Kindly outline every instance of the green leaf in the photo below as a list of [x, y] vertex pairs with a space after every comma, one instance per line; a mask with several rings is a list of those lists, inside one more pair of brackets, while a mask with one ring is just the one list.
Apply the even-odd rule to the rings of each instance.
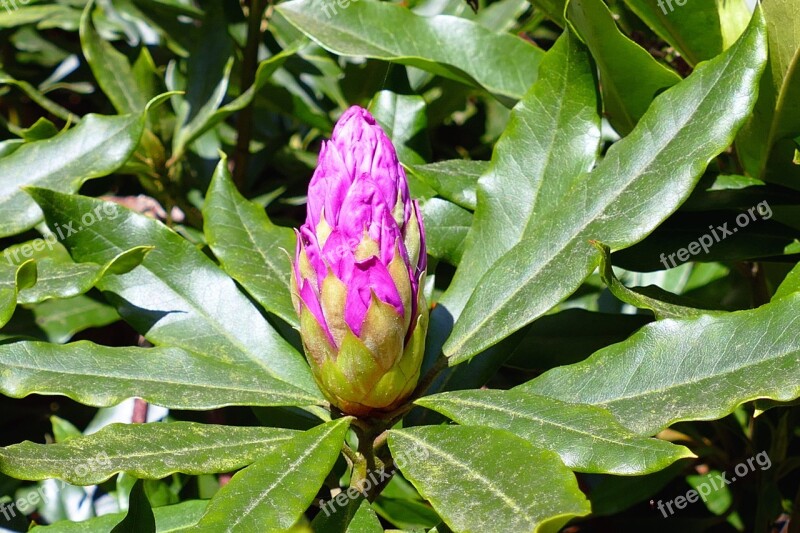
[[411, 165], [405, 166], [410, 174], [419, 179], [435, 190], [438, 195], [445, 199], [471, 211], [476, 210], [477, 200], [476, 191], [479, 178], [488, 171], [489, 165], [487, 161], [455, 160], [437, 162], [426, 165]]
[[57, 135], [58, 131], [54, 124], [45, 117], [40, 117], [31, 127], [21, 130], [21, 137], [27, 142], [31, 142], [48, 139]]
[[63, 242], [75, 260], [103, 264], [123, 251], [142, 245], [155, 246], [140, 265], [128, 274], [117, 276], [106, 276], [97, 284], [124, 319], [155, 345], [183, 348], [226, 363], [236, 363], [243, 369], [249, 368], [258, 373], [262, 370], [315, 396], [319, 394], [305, 359], [266, 322], [257, 309], [237, 288], [234, 282], [195, 246], [156, 220], [134, 213], [115, 204], [75, 195], [66, 195], [43, 189], [35, 189], [30, 192], [44, 209], [50, 228], [80, 219], [83, 213], [99, 209], [106, 213], [106, 219], [65, 238]]
[[800, 263], [798, 263], [787, 275], [776, 291], [772, 298], [772, 302], [788, 296], [800, 291]]
[[48, 300], [39, 304], [32, 305], [18, 312], [0, 333], [0, 340], [23, 337], [39, 340], [47, 340], [54, 343], [62, 344], [70, 340], [76, 333], [90, 328], [106, 326], [119, 320], [119, 316], [114, 308], [84, 295], [71, 298]]
[[[46, 253], [38, 257], [34, 254], [37, 259], [38, 275], [36, 283], [31, 287], [21, 291], [18, 296], [18, 303], [26, 304], [39, 303], [51, 298], [68, 298], [86, 293], [92, 288], [107, 274], [113, 274], [117, 275], [127, 273], [141, 263], [152, 248], [147, 246], [141, 246], [122, 252], [104, 265], [100, 265], [92, 263], [74, 263], [67, 253], [59, 246], [56, 253]], [[49, 246], [55, 241], [55, 236], [51, 235], [52, 241], [48, 239], [38, 241]], [[35, 247], [37, 241], [32, 241]]]
[[639, 328], [652, 321], [651, 317], [643, 315], [616, 314], [593, 312], [577, 308], [569, 308], [562, 311], [542, 316], [527, 327], [521, 340], [506, 362], [508, 367], [540, 372], [541, 370], [581, 361], [596, 351], [610, 344], [623, 341]]
[[590, 169], [596, 158], [600, 136], [600, 122], [594, 76], [588, 51], [568, 32], [563, 34], [543, 60], [538, 81], [513, 110], [505, 131], [495, 146], [488, 172], [478, 181], [477, 204], [473, 225], [466, 239], [464, 256], [450, 286], [434, 312], [434, 317], [444, 311], [457, 318], [481, 278], [496, 260], [519, 242], [533, 213], [545, 206], [551, 196], [560, 196], [563, 188], [568, 187], [570, 179]]
[[95, 6], [94, 1], [89, 1], [83, 11], [80, 24], [80, 40], [83, 53], [99, 86], [120, 114], [143, 112], [148, 102], [147, 95], [141, 90], [127, 57], [115, 49], [113, 45], [100, 36], [94, 26], [92, 15]]
[[236, 188], [227, 169], [227, 159], [223, 158], [217, 166], [211, 181], [203, 209], [204, 221], [204, 232], [209, 245], [225, 271], [240, 283], [257, 302], [293, 326], [299, 326], [299, 321], [291, 299], [290, 284], [291, 261], [295, 248], [295, 235], [291, 229], [275, 225], [268, 218], [263, 207], [244, 198]]
[[317, 514], [311, 525], [315, 533], [383, 533], [383, 528], [375, 512], [368, 501], [360, 497], [349, 499], [344, 506], [333, 505], [331, 513], [330, 507], [323, 507], [322, 511]]
[[[204, 500], [190, 500], [178, 504], [160, 507], [153, 509], [157, 532], [172, 532], [196, 524], [206, 507], [208, 502]], [[71, 522], [64, 520], [49, 526], [36, 526], [31, 529], [30, 533], [107, 533], [124, 517], [126, 513], [115, 513], [93, 518], [80, 522]]]
[[217, 533], [244, 531], [284, 531], [295, 524], [314, 498], [339, 455], [351, 419], [343, 418], [319, 426], [296, 436], [268, 452], [263, 458], [235, 475], [212, 499], [205, 514], [198, 524], [197, 530]]
[[0, 327], [4, 326], [12, 317], [16, 308], [19, 292], [34, 285], [37, 279], [37, 265], [33, 259], [25, 261], [18, 265], [12, 263], [9, 258], [8, 265], [4, 264], [0, 261]]
[[[748, 30], [736, 44], [720, 56], [699, 66], [691, 76], [658, 97], [631, 134], [613, 145], [595, 169], [587, 175], [574, 175], [549, 194], [540, 193], [542, 206], [524, 228], [523, 240], [496, 262], [480, 281], [443, 349], [453, 364], [466, 360], [534, 320], [576, 289], [598, 264], [599, 253], [587, 242], [592, 239], [606, 243], [614, 249], [624, 248], [642, 239], [665, 219], [686, 199], [710, 160], [726, 149], [754, 105], [755, 88], [766, 60], [766, 40], [763, 16], [757, 11]], [[511, 216], [506, 212], [503, 222], [508, 225], [528, 217]], [[520, 202], [516, 187], [506, 192]], [[735, 77], [737, 84], [717, 82]]]
[[[326, 49], [339, 55], [368, 57], [414, 66], [444, 77], [482, 88], [506, 101], [520, 99], [534, 81], [542, 52], [522, 39], [505, 33], [496, 34], [476, 23], [452, 16], [422, 17], [401, 6], [371, 1], [353, 3], [346, 9], [339, 11], [335, 5], [322, 0], [292, 0], [281, 4], [276, 8], [290, 23]], [[404, 38], [399, 38], [397, 28], [403, 28]]]
[[307, 41], [300, 39], [282, 51], [260, 62], [257, 69], [254, 84], [233, 100], [210, 113], [205, 113], [202, 120], [197, 120], [194, 126], [187, 131], [181, 142], [181, 147], [183, 148], [209, 130], [235, 113], [250, 105], [260, 90], [266, 85], [273, 73], [277, 70], [304, 45]]
[[759, 97], [754, 112], [737, 138], [737, 152], [744, 167], [750, 175], [794, 187], [799, 188], [800, 171], [793, 161], [797, 146], [792, 139], [800, 135], [800, 66], [800, 7], [791, 0], [771, 0], [763, 5], [763, 10], [767, 25], [770, 55], [768, 66], [760, 84]]
[[61, 106], [48, 98], [38, 89], [26, 81], [20, 80], [16, 80], [1, 69], [0, 70], [0, 84], [8, 84], [18, 87], [27, 96], [47, 111], [67, 122], [80, 122], [81, 118]]
[[369, 110], [390, 138], [397, 151], [398, 159], [405, 164], [420, 164], [431, 159], [431, 153], [426, 112], [426, 103], [423, 97], [416, 95], [397, 94], [387, 90], [383, 90], [378, 92], [370, 103]]
[[125, 518], [112, 529], [111, 533], [156, 533], [156, 525], [154, 513], [144, 489], [144, 483], [141, 479], [136, 481], [130, 492], [129, 499], [129, 507]]
[[741, 311], [720, 316], [708, 316], [679, 320], [667, 319], [645, 326], [626, 341], [601, 350], [583, 362], [551, 370], [516, 389], [565, 401], [597, 405], [609, 409], [623, 425], [640, 434], [650, 435], [677, 421], [718, 419], [730, 413], [741, 403], [761, 398], [783, 401], [790, 401], [800, 396], [800, 330], [797, 326], [800, 295], [795, 294], [753, 310]]
[[566, 0], [529, 0], [531, 4], [535, 6], [549, 18], [561, 27], [565, 26], [564, 14], [565, 10]]
[[225, 426], [184, 422], [142, 424], [111, 424], [90, 435], [71, 438], [59, 444], [35, 444], [29, 441], [0, 449], [0, 471], [15, 478], [28, 480], [61, 479], [73, 485], [89, 485], [98, 484], [123, 471], [140, 479], [160, 479], [177, 472], [193, 475], [234, 471], [253, 463], [265, 453], [298, 433], [292, 430], [272, 428]]
[[129, 397], [140, 397], [152, 403], [173, 409], [201, 410], [212, 409], [228, 405], [286, 405], [301, 406], [321, 403], [318, 398], [277, 379], [258, 367], [222, 362], [206, 354], [200, 354], [173, 348], [160, 348], [104, 347], [85, 341], [62, 345], [31, 341], [0, 344], [0, 360], [4, 368], [0, 389], [7, 396], [19, 398], [35, 393], [64, 395], [86, 405], [101, 407], [112, 406]]
[[[25, 186], [36, 186], [50, 188], [62, 192], [75, 192], [88, 179], [101, 177], [109, 174], [126, 162], [138, 144], [144, 124], [143, 114], [116, 116], [105, 116], [89, 114], [77, 126], [50, 139], [25, 144], [9, 156], [0, 159], [0, 237], [13, 235], [31, 228], [42, 218], [42, 212], [35, 202], [19, 188]], [[74, 220], [80, 220], [81, 212]]]
[[[76, 20], [80, 18], [80, 11], [65, 5], [53, 4], [55, 5], [43, 5], [35, 6], [19, 5], [14, 9], [3, 9], [0, 13], [0, 28], [12, 28], [18, 26], [36, 23], [50, 18], [67, 16]], [[23, 2], [16, 0], [21, 4]]]
[[398, 465], [405, 476], [432, 505], [453, 531], [492, 531], [556, 533], [571, 517], [588, 515], [591, 507], [580, 490], [573, 474], [564, 466], [555, 453], [534, 447], [526, 441], [506, 431], [487, 428], [456, 426], [432, 426], [390, 431], [388, 440], [394, 456], [419, 457]]
[[428, 254], [434, 257], [442, 259], [453, 265], [458, 265], [462, 256], [466, 237], [470, 229], [473, 217], [471, 213], [448, 201], [436, 198], [420, 202], [420, 207], [423, 215], [426, 235], [426, 242]]
[[570, 0], [567, 7], [567, 18], [571, 26], [590, 50], [600, 72], [600, 79], [605, 113], [614, 128], [623, 136], [631, 132], [658, 94], [682, 80], [680, 76], [654, 59], [649, 52], [624, 35], [617, 27], [612, 14], [601, 0]]
[[620, 475], [640, 475], [655, 472], [682, 458], [695, 457], [687, 448], [659, 440], [638, 436], [620, 425], [608, 411], [591, 405], [571, 404], [545, 397], [516, 391], [486, 390], [470, 390], [443, 393], [418, 399], [415, 403], [443, 414], [457, 423], [467, 426], [481, 426], [507, 430], [523, 438], [536, 447], [550, 450], [558, 454], [565, 465], [576, 471], [592, 473], [608, 473]]
[[177, 117], [173, 139], [173, 159], [176, 160], [182, 156], [188, 144], [205, 129], [216, 113], [226, 94], [234, 59], [231, 39], [227, 31], [227, 20], [222, 4], [214, 2], [208, 5], [201, 27], [203, 38], [196, 41], [187, 59], [186, 90], [186, 98], [176, 98], [180, 103], [176, 108]]
[[701, 61], [708, 60], [730, 47], [737, 39], [747, 25], [750, 11], [745, 0], [727, 0], [723, 2], [716, 0], [701, 0], [679, 3], [675, 0], [624, 0], [625, 4], [658, 35], [673, 46], [689, 64], [696, 65]]
[[609, 247], [596, 241], [591, 242], [601, 253], [601, 258], [599, 270], [602, 278], [612, 294], [620, 300], [641, 309], [648, 309], [652, 311], [657, 319], [668, 318], [680, 318], [710, 314], [720, 314], [724, 312], [697, 308], [689, 306], [689, 301], [654, 285], [639, 287], [629, 288], [622, 284], [614, 274], [611, 260]]

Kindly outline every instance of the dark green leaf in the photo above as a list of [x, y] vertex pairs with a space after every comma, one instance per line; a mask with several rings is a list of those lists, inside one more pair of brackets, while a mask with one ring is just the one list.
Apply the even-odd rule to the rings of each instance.
[[576, 471], [594, 473], [610, 473], [620, 475], [641, 475], [661, 470], [678, 459], [695, 456], [686, 448], [662, 441], [638, 436], [620, 425], [608, 411], [594, 406], [567, 403], [537, 395], [514, 391], [488, 390], [472, 390], [443, 393], [418, 399], [415, 403], [441, 413], [462, 425], [489, 427], [508, 430], [530, 442], [533, 446], [557, 452], [565, 465]]
[[788, 401], [800, 396], [800, 330], [797, 326], [800, 297], [795, 294], [756, 309], [721, 315], [678, 320], [662, 320], [646, 326], [627, 340], [603, 349], [581, 363], [551, 370], [517, 389], [566, 401], [598, 405], [609, 409], [623, 425], [640, 434], [650, 435], [675, 422], [687, 420], [710, 420], [726, 416], [742, 403], [760, 398]]
[[205, 514], [198, 524], [198, 530], [217, 533], [261, 530], [284, 531], [294, 525], [314, 498], [333, 465], [340, 452], [350, 420], [345, 418], [324, 424], [296, 436], [268, 452], [263, 458], [235, 475], [212, 499]]
[[155, 220], [132, 212], [117, 205], [79, 196], [66, 195], [43, 189], [36, 189], [31, 192], [45, 211], [50, 228], [80, 219], [82, 214], [97, 209], [104, 209], [105, 219], [68, 237], [63, 242], [75, 260], [103, 264], [123, 251], [142, 245], [154, 246], [141, 265], [129, 273], [121, 276], [106, 276], [97, 285], [118, 309], [120, 315], [155, 345], [176, 347], [203, 354], [220, 362], [237, 363], [242, 369], [265, 370], [278, 380], [282, 380], [315, 395], [319, 394], [306, 361], [264, 319], [253, 304], [237, 289], [233, 281], [199, 250], [185, 239]]
[[[495, 34], [480, 25], [460, 18], [444, 16], [422, 17], [398, 5], [368, 1], [353, 3], [346, 9], [339, 10], [336, 4], [320, 0], [294, 0], [280, 4], [277, 9], [288, 21], [326, 49], [339, 55], [369, 57], [414, 66], [441, 76], [486, 89], [491, 93], [508, 100], [519, 100], [536, 78], [536, 72], [542, 52], [520, 38], [507, 34]], [[398, 38], [397, 28], [402, 28], [405, 35], [414, 37]]]
[[[143, 114], [116, 116], [87, 115], [76, 127], [49, 139], [25, 144], [9, 156], [0, 159], [0, 237], [19, 233], [34, 226], [42, 217], [42, 211], [31, 198], [19, 188], [26, 186], [38, 186], [50, 188], [62, 192], [74, 192], [88, 179], [105, 176], [117, 169], [127, 160], [138, 144], [143, 128]], [[82, 212], [73, 220], [81, 220]]]
[[408, 459], [398, 465], [403, 473], [440, 514], [449, 527], [455, 531], [509, 531], [556, 532], [573, 517], [587, 515], [591, 508], [579, 489], [575, 477], [563, 464], [555, 453], [534, 447], [524, 440], [506, 431], [487, 428], [456, 426], [433, 426], [390, 431], [389, 444], [395, 457], [402, 456]]
[[154, 513], [144, 489], [144, 482], [141, 480], [137, 480], [130, 492], [129, 499], [129, 507], [125, 518], [112, 529], [110, 533], [156, 533], [156, 525]]
[[[576, 289], [598, 264], [599, 253], [592, 250], [589, 240], [599, 240], [616, 249], [627, 247], [645, 237], [686, 199], [710, 160], [725, 149], [752, 109], [756, 86], [766, 60], [766, 39], [763, 16], [757, 11], [748, 30], [737, 43], [722, 55], [701, 65], [690, 77], [659, 96], [631, 134], [611, 147], [602, 162], [588, 175], [575, 176], [550, 194], [543, 195], [541, 208], [524, 228], [524, 239], [492, 266], [477, 286], [444, 348], [453, 363], [464, 361], [502, 339], [544, 313]], [[506, 215], [506, 226], [525, 218]], [[737, 84], [717, 83], [736, 74]], [[519, 200], [516, 186], [507, 193]]]
[[274, 313], [293, 326], [297, 326], [299, 321], [291, 299], [290, 286], [291, 259], [295, 249], [295, 236], [293, 230], [272, 224], [261, 206], [245, 199], [235, 187], [227, 169], [227, 159], [223, 158], [218, 164], [210, 185], [203, 210], [205, 219], [204, 232], [209, 245], [227, 273], [235, 279], [267, 310]]
[[570, 24], [590, 50], [599, 68], [602, 93], [605, 113], [614, 128], [622, 135], [626, 135], [633, 129], [657, 95], [680, 81], [680, 76], [658, 62], [644, 49], [621, 33], [617, 27], [612, 14], [601, 0], [570, 0], [567, 9], [567, 17]]
[[99, 484], [119, 472], [125, 472], [141, 479], [160, 479], [177, 472], [195, 475], [235, 471], [252, 463], [279, 444], [295, 435], [296, 431], [273, 428], [224, 426], [187, 422], [141, 424], [112, 424], [91, 435], [74, 437], [57, 444], [35, 444], [29, 441], [0, 449], [0, 471], [19, 479], [42, 480], [50, 478], [61, 479], [73, 485], [88, 485]]

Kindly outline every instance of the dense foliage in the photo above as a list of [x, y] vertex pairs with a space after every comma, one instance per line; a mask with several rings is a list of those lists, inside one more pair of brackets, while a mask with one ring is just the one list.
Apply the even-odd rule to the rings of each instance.
[[[0, 530], [45, 532], [298, 531], [368, 533], [390, 530], [447, 532], [666, 531], [800, 531], [800, 182], [800, 6], [792, 0], [628, 0], [413, 0], [401, 3], [372, 0], [0, 0]], [[312, 277], [293, 267], [298, 226], [313, 218], [312, 239], [328, 237], [316, 210], [306, 218], [307, 189], [321, 149], [340, 116], [353, 105], [365, 106], [394, 145], [402, 168], [390, 165], [394, 188], [408, 186], [425, 223], [421, 237], [410, 198], [399, 200], [397, 261], [411, 278], [393, 277], [402, 300], [390, 323], [373, 317], [368, 334], [341, 319], [336, 341], [360, 335], [369, 351], [328, 353], [331, 369], [307, 364], [311, 335], [297, 302], [319, 301], [318, 323], [351, 312], [341, 294], [299, 295]], [[399, 356], [375, 347], [385, 329], [424, 354], [416, 387], [372, 385], [401, 366]], [[334, 396], [351, 387], [371, 404], [364, 410]], [[424, 328], [401, 312], [413, 308], [428, 329], [423, 353]], [[343, 158], [357, 144], [335, 144]]]

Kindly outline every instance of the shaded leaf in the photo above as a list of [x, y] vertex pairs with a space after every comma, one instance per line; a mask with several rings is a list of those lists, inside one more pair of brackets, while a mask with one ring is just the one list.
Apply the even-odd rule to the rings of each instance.
[[626, 135], [633, 129], [657, 95], [680, 81], [680, 76], [654, 59], [649, 52], [624, 35], [617, 27], [612, 14], [601, 0], [570, 0], [567, 9], [567, 18], [572, 27], [590, 50], [599, 70], [605, 115], [620, 135]]

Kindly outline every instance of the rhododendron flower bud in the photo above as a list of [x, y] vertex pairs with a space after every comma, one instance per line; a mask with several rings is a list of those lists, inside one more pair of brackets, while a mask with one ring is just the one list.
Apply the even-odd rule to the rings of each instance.
[[306, 221], [299, 230], [293, 271], [294, 303], [300, 319], [303, 344], [316, 381], [330, 402], [345, 413], [360, 416], [397, 407], [410, 395], [418, 381], [427, 328], [428, 312], [423, 293], [427, 259], [422, 218], [417, 204], [410, 197], [407, 180], [392, 143], [375, 120], [365, 109], [354, 105], [336, 123], [331, 140], [322, 144], [317, 167], [309, 185]]

